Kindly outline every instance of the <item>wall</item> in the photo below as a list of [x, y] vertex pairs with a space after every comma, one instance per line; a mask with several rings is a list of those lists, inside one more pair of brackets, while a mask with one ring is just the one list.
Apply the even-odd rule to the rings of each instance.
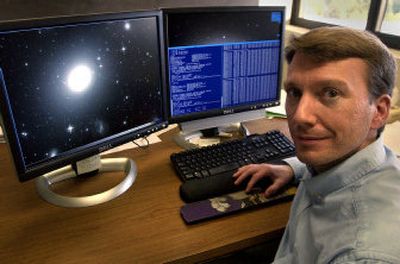
[[196, 6], [258, 6], [258, 0], [233, 0], [229, 1], [225, 0], [199, 0], [195, 1], [181, 0], [172, 1], [174, 0], [57, 0], [53, 1], [45, 0], [0, 0], [0, 22], [9, 20], [24, 19], [39, 18], [53, 16], [59, 16], [85, 14], [111, 12], [131, 11], [136, 10], [156, 9], [160, 7], [173, 7]]
[[93, 13], [110, 12], [126, 11], [138, 9], [151, 9], [156, 7], [155, 0], [136, 0], [132, 1], [120, 0], [109, 1], [101, 0], [59, 0], [55, 1], [41, 0], [32, 1], [20, 0], [2, 0], [0, 3], [0, 16], [1, 20], [29, 19], [34, 18], [38, 18], [52, 16], [57, 16], [72, 15]]

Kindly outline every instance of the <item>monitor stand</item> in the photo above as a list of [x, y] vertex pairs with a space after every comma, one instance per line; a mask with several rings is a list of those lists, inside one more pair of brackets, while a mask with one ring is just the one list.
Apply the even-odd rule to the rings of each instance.
[[265, 117], [265, 108], [260, 109], [219, 116], [212, 117], [184, 122], [179, 124], [180, 132], [176, 135], [174, 137], [175, 142], [181, 147], [185, 149], [191, 149], [214, 144], [234, 138], [240, 138], [249, 135], [249, 132], [242, 122], [263, 118]]
[[174, 141], [181, 147], [185, 149], [193, 149], [215, 144], [228, 140], [235, 138], [240, 138], [244, 135], [243, 128], [240, 123], [237, 123], [227, 126], [216, 127], [194, 131], [189, 132], [180, 130], [174, 137]]
[[[114, 158], [100, 159], [100, 155], [97, 155], [81, 161], [84, 163], [77, 163], [78, 169], [74, 169], [72, 164], [45, 174], [37, 178], [36, 179], [36, 188], [39, 194], [43, 199], [52, 204], [64, 207], [86, 207], [95, 205], [109, 201], [117, 197], [129, 189], [136, 179], [137, 171], [136, 165], [133, 160], [126, 158]], [[118, 184], [112, 188], [104, 192], [88, 196], [72, 197], [61, 195], [56, 193], [51, 190], [51, 185], [72, 178], [76, 177], [82, 173], [93, 171], [93, 164], [96, 164], [94, 169], [99, 171], [97, 172], [124, 171], [125, 173], [125, 178]]]

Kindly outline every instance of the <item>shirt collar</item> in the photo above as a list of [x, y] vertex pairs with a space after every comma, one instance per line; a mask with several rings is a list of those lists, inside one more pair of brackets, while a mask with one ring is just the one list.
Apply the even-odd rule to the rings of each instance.
[[378, 166], [384, 161], [386, 156], [383, 142], [383, 138], [381, 135], [377, 140], [339, 164], [326, 171], [316, 176], [310, 168], [303, 179], [303, 182], [306, 189], [312, 200], [317, 203], [323, 199], [327, 195], [356, 181]]

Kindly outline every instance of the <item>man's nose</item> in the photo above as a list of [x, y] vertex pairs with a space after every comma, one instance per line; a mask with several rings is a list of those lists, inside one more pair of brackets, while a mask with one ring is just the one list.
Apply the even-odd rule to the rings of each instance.
[[294, 121], [299, 125], [309, 126], [313, 126], [317, 121], [317, 115], [318, 111], [317, 106], [318, 105], [317, 100], [310, 95], [304, 94], [303, 94], [296, 107], [292, 117], [293, 121]]

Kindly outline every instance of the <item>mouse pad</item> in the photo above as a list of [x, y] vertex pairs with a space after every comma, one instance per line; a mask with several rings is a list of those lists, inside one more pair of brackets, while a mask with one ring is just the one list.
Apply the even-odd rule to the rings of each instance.
[[277, 202], [286, 201], [292, 199], [296, 191], [296, 187], [291, 187], [269, 198], [264, 197], [263, 192], [251, 193], [246, 193], [242, 191], [200, 201], [185, 204], [181, 209], [181, 216], [187, 224], [190, 224], [209, 219], [224, 216], [229, 214], [247, 209], [258, 207], [262, 205], [271, 205]]

